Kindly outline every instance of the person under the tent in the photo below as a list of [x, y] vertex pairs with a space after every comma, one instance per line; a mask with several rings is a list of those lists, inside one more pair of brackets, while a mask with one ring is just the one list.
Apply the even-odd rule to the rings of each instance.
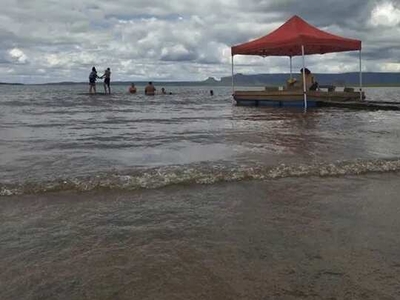
[[[316, 82], [314, 77], [311, 72], [308, 68], [304, 68], [304, 73], [306, 86], [306, 90], [314, 91], [317, 90], [318, 86], [318, 82]], [[295, 78], [290, 79], [287, 81], [288, 89], [303, 89], [303, 67], [300, 71], [300, 79], [298, 80]]]
[[[314, 77], [309, 69], [305, 68], [304, 67], [305, 80], [306, 86], [306, 90], [314, 91], [317, 90], [318, 86], [318, 82], [316, 82]], [[303, 85], [303, 67], [300, 71], [301, 77], [301, 88]]]

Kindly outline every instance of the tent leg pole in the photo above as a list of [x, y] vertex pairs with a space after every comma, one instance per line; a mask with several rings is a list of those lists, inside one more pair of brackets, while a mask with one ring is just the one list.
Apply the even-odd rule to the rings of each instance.
[[231, 59], [231, 64], [232, 80], [232, 95], [234, 95], [234, 57], [232, 54]]
[[362, 57], [361, 48], [359, 51], [359, 67], [360, 71], [359, 76], [359, 87], [360, 97], [360, 101], [364, 100], [362, 98], [362, 83], [363, 85], [362, 80]]
[[305, 54], [304, 45], [302, 45], [302, 58], [303, 70], [302, 74], [303, 82], [303, 91], [304, 107], [305, 111], [307, 108], [307, 99], [306, 88], [306, 84], [305, 79], [306, 81], [305, 74]]
[[292, 56], [290, 56], [290, 79], [292, 79]]

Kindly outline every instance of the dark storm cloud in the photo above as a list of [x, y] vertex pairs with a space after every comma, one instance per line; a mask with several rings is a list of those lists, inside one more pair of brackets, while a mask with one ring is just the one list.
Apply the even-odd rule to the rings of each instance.
[[193, 52], [189, 52], [185, 51], [184, 52], [176, 51], [178, 52], [173, 51], [169, 51], [161, 55], [160, 60], [163, 61], [175, 62], [186, 61], [194, 61], [198, 58], [197, 54]]
[[[313, 25], [319, 27], [323, 27], [335, 25], [349, 27], [362, 28], [368, 21], [370, 13], [376, 2], [368, 0], [364, 1], [338, 0], [301, 1], [291, 0], [284, 0], [280, 1], [271, 1], [265, 4], [265, 11], [274, 11], [279, 15], [288, 18], [293, 15], [298, 15], [304, 19], [312, 21]], [[257, 3], [253, 6], [257, 8]], [[266, 2], [264, 1], [254, 1], [257, 2]]]
[[382, 48], [381, 46], [379, 49], [372, 49], [368, 51], [364, 51], [362, 55], [364, 60], [370, 60], [374, 61], [377, 60], [385, 60], [388, 58], [395, 57], [399, 57], [400, 59], [400, 46], [396, 47], [391, 46], [389, 47]]

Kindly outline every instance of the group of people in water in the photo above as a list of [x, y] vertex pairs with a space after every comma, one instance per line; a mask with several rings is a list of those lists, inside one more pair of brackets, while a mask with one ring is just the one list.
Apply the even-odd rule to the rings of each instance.
[[[144, 90], [145, 95], [155, 95], [156, 93], [156, 89], [152, 82], [148, 82]], [[137, 89], [134, 83], [132, 83], [128, 90], [129, 92], [130, 93], [135, 94], [137, 91]], [[172, 92], [167, 92], [164, 87], [162, 87], [160, 93], [163, 94], [172, 94]]]
[[[96, 80], [99, 79], [104, 79], [104, 93], [107, 94], [111, 94], [110, 79], [111, 81], [111, 72], [110, 68], [108, 68], [104, 71], [104, 75], [98, 76], [97, 71], [95, 67], [92, 67], [92, 70], [89, 76], [89, 94], [95, 94], [96, 92]], [[146, 96], [147, 95], [155, 95], [156, 93], [156, 89], [151, 81], [146, 86], [144, 91]], [[134, 83], [132, 83], [128, 90], [130, 94], [131, 93], [134, 94], [138, 91]], [[164, 89], [166, 88], [161, 88], [161, 94], [173, 94], [170, 92], [166, 93], [168, 92]]]
[[[319, 85], [312, 74], [310, 70], [306, 68], [300, 70], [300, 79], [298, 80], [295, 78], [290, 78], [287, 82], [287, 89], [303, 89], [303, 79], [305, 83], [306, 90], [314, 91], [318, 89]], [[96, 79], [104, 79], [103, 85], [105, 94], [111, 94], [110, 79], [111, 81], [111, 71], [109, 67], [105, 70], [103, 75], [99, 76], [97, 75], [97, 71], [95, 67], [92, 67], [92, 70], [89, 76], [89, 94], [96, 93]], [[148, 82], [144, 90], [145, 95], [156, 95], [156, 89], [152, 82]], [[132, 83], [128, 90], [130, 94], [134, 94], [138, 91], [134, 83]], [[160, 94], [172, 94], [171, 92], [167, 93], [165, 89], [166, 88], [162, 88]], [[210, 95], [213, 96], [214, 92], [210, 89]]]

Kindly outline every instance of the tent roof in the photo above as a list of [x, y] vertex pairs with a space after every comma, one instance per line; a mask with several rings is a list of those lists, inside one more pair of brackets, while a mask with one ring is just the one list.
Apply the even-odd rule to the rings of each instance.
[[304, 45], [305, 54], [322, 54], [326, 53], [359, 50], [361, 49], [361, 41], [359, 40], [345, 38], [325, 32], [309, 24], [298, 16], [294, 16], [274, 31], [267, 35], [252, 41], [231, 47], [232, 56], [240, 54], [245, 55], [276, 56], [297, 56], [302, 55], [301, 46]]

